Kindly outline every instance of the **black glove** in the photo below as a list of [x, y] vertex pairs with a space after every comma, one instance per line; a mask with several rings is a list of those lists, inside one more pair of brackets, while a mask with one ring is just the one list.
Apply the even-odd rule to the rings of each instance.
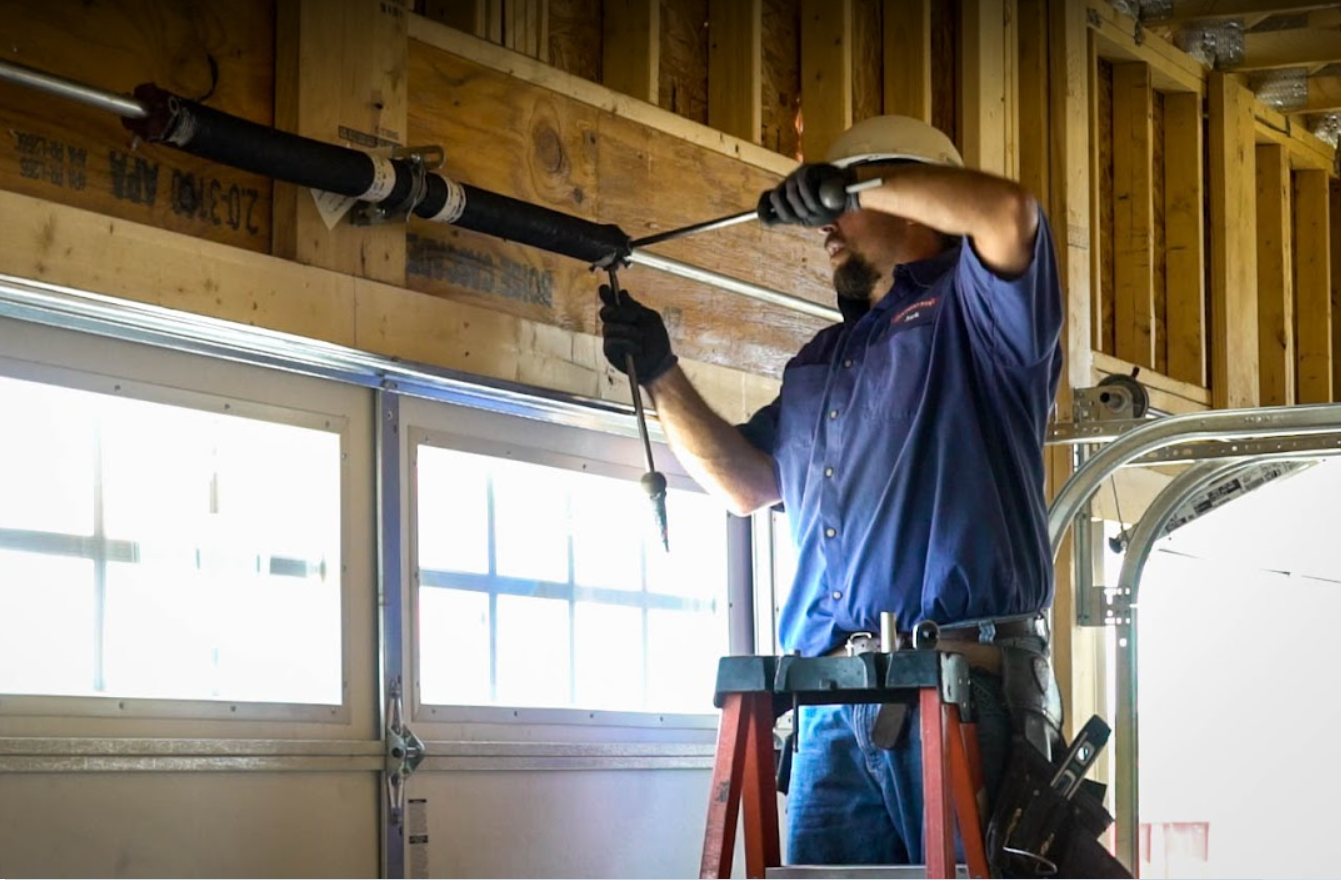
[[831, 164], [807, 164], [801, 166], [789, 175], [775, 188], [762, 194], [758, 206], [758, 216], [767, 225], [783, 223], [817, 227], [831, 223], [847, 210], [858, 208], [857, 197], [846, 193], [846, 187], [855, 182], [855, 173], [850, 169], [841, 169]]
[[665, 324], [659, 312], [638, 303], [624, 290], [616, 296], [609, 285], [602, 285], [598, 292], [604, 305], [599, 314], [602, 323], [603, 351], [610, 364], [621, 372], [626, 373], [626, 355], [632, 355], [639, 383], [647, 385], [665, 373], [679, 361], [673, 353]]

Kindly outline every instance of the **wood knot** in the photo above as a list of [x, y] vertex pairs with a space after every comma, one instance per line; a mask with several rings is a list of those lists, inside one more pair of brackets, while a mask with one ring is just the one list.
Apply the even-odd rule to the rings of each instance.
[[549, 174], [561, 174], [567, 170], [568, 163], [566, 154], [558, 134], [553, 128], [546, 124], [536, 129], [533, 137], [535, 154], [540, 167]]

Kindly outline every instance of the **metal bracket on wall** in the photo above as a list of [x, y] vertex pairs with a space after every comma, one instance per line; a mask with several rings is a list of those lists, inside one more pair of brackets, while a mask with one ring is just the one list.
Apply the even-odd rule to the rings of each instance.
[[425, 758], [426, 752], [424, 744], [403, 722], [402, 682], [397, 678], [391, 685], [388, 705], [385, 738], [386, 751], [384, 769], [391, 822], [398, 827], [403, 826], [405, 799], [405, 782], [415, 771]]

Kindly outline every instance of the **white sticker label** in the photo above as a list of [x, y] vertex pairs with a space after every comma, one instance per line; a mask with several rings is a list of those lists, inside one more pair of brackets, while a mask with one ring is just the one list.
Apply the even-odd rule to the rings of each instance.
[[407, 799], [406, 818], [406, 853], [407, 857], [406, 878], [429, 878], [429, 842], [427, 808], [427, 799]]
[[363, 201], [379, 202], [387, 198], [394, 188], [396, 177], [394, 163], [388, 158], [372, 155], [367, 156], [373, 162], [374, 175], [372, 183], [361, 197]]
[[355, 198], [312, 188], [311, 192], [318, 211], [329, 231], [333, 230], [348, 212], [359, 200]]
[[446, 188], [446, 197], [443, 205], [439, 212], [429, 219], [436, 222], [453, 223], [463, 215], [466, 205], [466, 199], [463, 187], [458, 183], [448, 178], [442, 177]]

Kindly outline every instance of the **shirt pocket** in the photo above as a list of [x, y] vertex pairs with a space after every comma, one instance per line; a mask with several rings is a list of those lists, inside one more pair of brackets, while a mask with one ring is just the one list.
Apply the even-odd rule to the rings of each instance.
[[909, 321], [891, 324], [878, 340], [869, 348], [863, 368], [857, 404], [860, 411], [874, 417], [889, 419], [908, 419], [919, 411], [929, 376], [935, 327], [933, 310], [930, 314], [920, 315]]

